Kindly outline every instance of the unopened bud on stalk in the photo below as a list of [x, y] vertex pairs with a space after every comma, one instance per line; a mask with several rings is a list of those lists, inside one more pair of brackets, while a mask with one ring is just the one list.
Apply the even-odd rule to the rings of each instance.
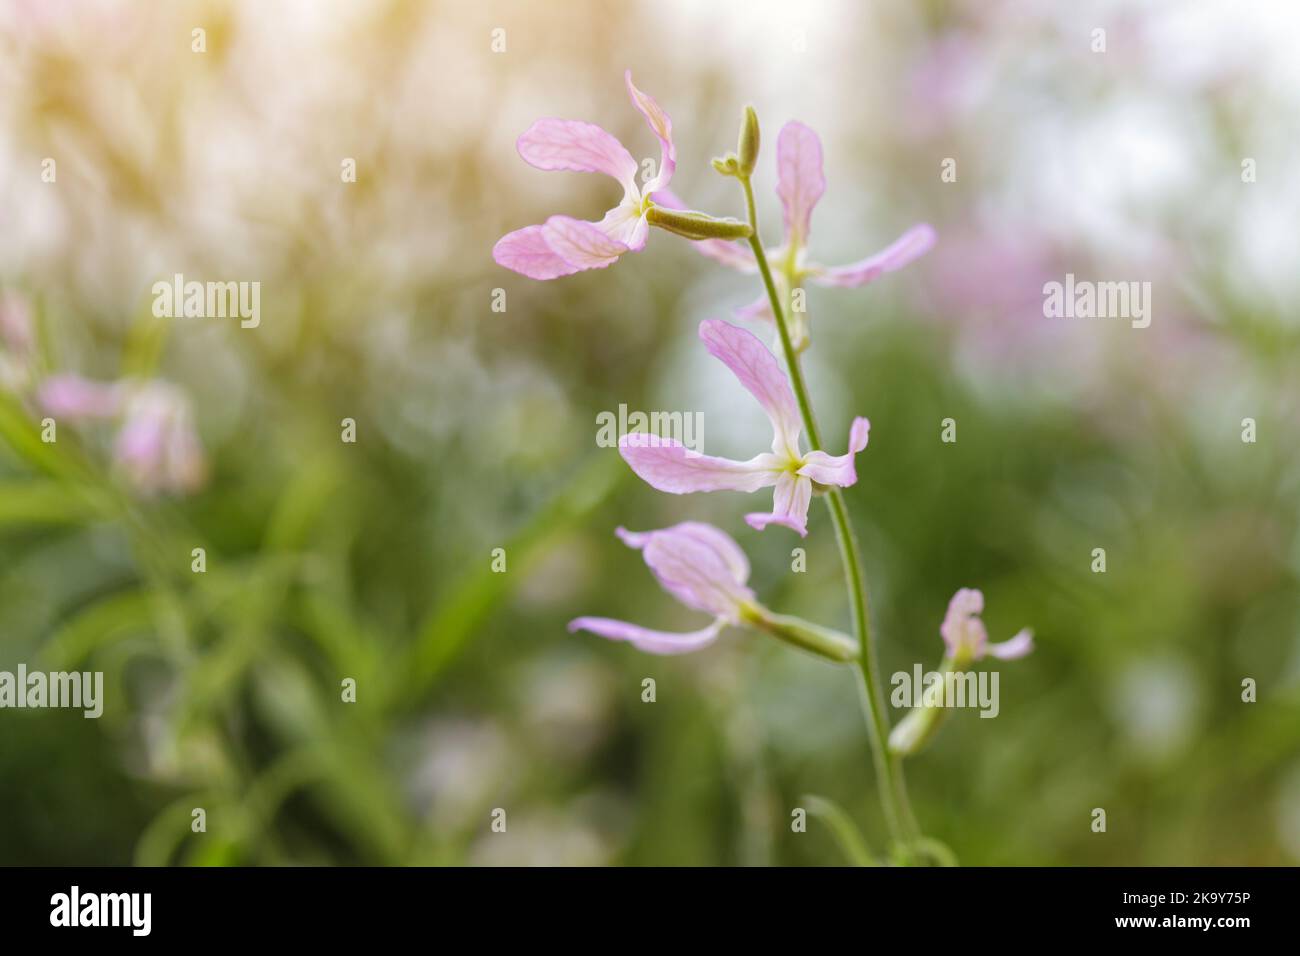
[[711, 160], [713, 168], [721, 175], [734, 177], [738, 176], [740, 170], [738, 157], [733, 153], [728, 153], [721, 157], [716, 157]]
[[646, 218], [648, 223], [692, 240], [719, 239], [728, 240], [745, 239], [752, 235], [752, 227], [747, 223], [731, 218], [717, 218], [696, 211], [671, 210], [655, 205], [647, 211]]
[[744, 178], [748, 178], [755, 168], [760, 147], [760, 132], [758, 119], [753, 106], [746, 106], [743, 117], [737, 147], [739, 175]]

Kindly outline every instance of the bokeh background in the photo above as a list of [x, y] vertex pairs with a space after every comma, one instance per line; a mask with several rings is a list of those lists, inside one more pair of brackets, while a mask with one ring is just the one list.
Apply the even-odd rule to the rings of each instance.
[[[639, 159], [659, 152], [621, 85], [624, 68], [672, 114], [680, 158], [674, 188], [697, 208], [738, 216], [741, 199], [708, 161], [732, 146], [741, 105], [754, 103], [766, 134], [757, 187], [767, 241], [779, 240], [773, 148], [780, 124], [797, 117], [824, 139], [829, 190], [813, 220], [815, 257], [834, 264], [867, 255], [919, 220], [935, 224], [940, 243], [919, 263], [861, 290], [812, 290], [809, 371], [824, 428], [837, 445], [857, 412], [874, 423], [849, 499], [865, 549], [883, 672], [937, 663], [945, 602], [960, 585], [983, 588], [994, 638], [1033, 625], [1037, 652], [1002, 669], [1000, 718], [959, 713], [908, 770], [917, 816], [967, 864], [1293, 864], [1300, 861], [1300, 295], [1299, 13], [1289, 2], [546, 2], [6, 2], [0, 10], [0, 283], [8, 325], [0, 416], [0, 667], [104, 670], [108, 704], [98, 722], [73, 711], [0, 711], [0, 864], [837, 864], [845, 859], [821, 820], [793, 834], [790, 813], [810, 793], [838, 802], [877, 848], [884, 841], [852, 675], [739, 631], [700, 654], [664, 660], [564, 629], [569, 617], [593, 612], [681, 630], [703, 623], [664, 594], [611, 531], [706, 519], [732, 532], [753, 559], [755, 587], [770, 606], [848, 627], [832, 527], [815, 506], [808, 540], [744, 527], [745, 495], [663, 496], [642, 485], [596, 437], [596, 414], [619, 408], [701, 411], [708, 452], [746, 457], [767, 438], [764, 417], [695, 339], [697, 322], [750, 302], [760, 289], [663, 233], [612, 269], [534, 284], [492, 263], [496, 237], [559, 211], [596, 219], [618, 196], [608, 179], [531, 169], [514, 153], [514, 138], [540, 115], [588, 119], [619, 135]], [[57, 444], [42, 444], [31, 390], [55, 373], [170, 381], [188, 397], [209, 467], [193, 495], [141, 496], [112, 464], [109, 426], [60, 427]], [[262, 282], [261, 325], [152, 317], [150, 286], [174, 275]], [[1042, 317], [1042, 284], [1064, 277], [1153, 283], [1153, 324]], [[792, 547], [808, 548], [807, 573], [790, 573]], [[958, 442], [940, 443], [941, 419], [957, 420]], [[192, 808], [207, 810], [207, 833], [191, 833]], [[357, 421], [356, 444], [340, 441], [342, 418]], [[191, 549], [202, 546], [209, 570], [191, 573]], [[507, 833], [489, 832], [496, 807], [507, 810]], [[357, 183], [340, 182], [343, 159], [356, 159]], [[491, 572], [492, 549], [506, 549], [507, 573]], [[357, 680], [357, 702], [341, 702], [342, 679]], [[957, 182], [940, 181], [944, 158], [957, 160]]]

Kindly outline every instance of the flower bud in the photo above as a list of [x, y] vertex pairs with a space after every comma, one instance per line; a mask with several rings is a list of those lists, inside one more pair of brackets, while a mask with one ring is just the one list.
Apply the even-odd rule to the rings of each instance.
[[739, 174], [739, 161], [737, 157], [734, 153], [729, 153], [721, 157], [716, 157], [711, 160], [713, 168], [721, 175], [734, 177]]
[[739, 175], [744, 178], [748, 178], [755, 168], [760, 147], [760, 132], [758, 120], [756, 113], [752, 106], [746, 106], [739, 135], [737, 150], [738, 157]]
[[752, 227], [747, 223], [731, 218], [716, 218], [701, 212], [672, 210], [655, 205], [646, 212], [647, 223], [692, 240], [717, 239], [732, 240], [749, 238], [753, 233]]

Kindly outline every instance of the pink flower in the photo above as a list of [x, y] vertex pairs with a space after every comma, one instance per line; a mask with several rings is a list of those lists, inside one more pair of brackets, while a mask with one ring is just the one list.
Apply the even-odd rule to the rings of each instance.
[[940, 630], [947, 649], [948, 657], [963, 666], [987, 655], [1006, 660], [1022, 658], [1033, 650], [1032, 631], [1024, 628], [1007, 641], [990, 644], [985, 626], [980, 617], [984, 607], [984, 598], [981, 590], [962, 588], [952, 597]]
[[188, 400], [180, 390], [168, 384], [153, 382], [142, 387], [127, 400], [123, 424], [116, 437], [114, 448], [115, 460], [138, 490], [150, 494], [161, 492], [188, 493], [197, 490], [204, 480], [206, 468]]
[[46, 414], [76, 422], [117, 420], [121, 423], [114, 440], [114, 460], [131, 484], [143, 494], [192, 492], [201, 485], [206, 473], [206, 465], [197, 434], [189, 401], [184, 393], [174, 386], [161, 382], [134, 383], [130, 382], [98, 383], [70, 373], [47, 378], [37, 392], [37, 402]]
[[656, 176], [639, 189], [635, 179], [639, 165], [617, 138], [596, 125], [578, 121], [549, 118], [537, 120], [517, 141], [518, 152], [525, 161], [539, 169], [601, 172], [615, 179], [624, 188], [623, 200], [596, 223], [561, 215], [551, 216], [544, 224], [525, 227], [503, 236], [492, 249], [496, 263], [534, 279], [548, 280], [585, 270], [609, 266], [625, 253], [640, 251], [646, 244], [649, 227], [646, 216], [655, 192], [667, 186], [677, 165], [670, 118], [655, 101], [633, 85], [630, 69], [624, 76], [630, 99], [661, 143], [661, 162]]
[[636, 533], [618, 527], [616, 533], [630, 547], [641, 549], [645, 561], [663, 588], [686, 607], [713, 615], [714, 622], [701, 630], [685, 633], [661, 632], [618, 620], [598, 617], [579, 617], [568, 624], [570, 632], [584, 630], [614, 640], [626, 641], [642, 651], [662, 655], [685, 653], [701, 649], [714, 641], [724, 626], [740, 623], [747, 607], [755, 605], [755, 595], [746, 585], [750, 569], [746, 556], [733, 539], [716, 527], [700, 522], [684, 522], [665, 529]]
[[869, 421], [863, 417], [854, 418], [850, 431], [848, 453], [837, 457], [818, 450], [804, 454], [800, 451], [801, 419], [789, 381], [770, 351], [751, 333], [718, 319], [702, 322], [699, 335], [712, 355], [723, 362], [760, 404], [772, 423], [774, 434], [772, 450], [743, 462], [702, 455], [671, 439], [643, 433], [631, 433], [620, 438], [620, 452], [636, 474], [656, 489], [674, 494], [723, 490], [751, 492], [775, 486], [773, 512], [748, 514], [745, 520], [757, 530], [775, 522], [807, 535], [806, 519], [814, 484], [848, 487], [857, 481], [853, 457], [868, 444]]
[[37, 393], [38, 404], [49, 415], [74, 421], [103, 420], [117, 418], [121, 413], [125, 394], [121, 383], [103, 383], [95, 382], [74, 374], [59, 374], [48, 377], [40, 386]]
[[[784, 302], [789, 305], [793, 291], [809, 281], [825, 286], [854, 287], [864, 285], [917, 259], [934, 245], [936, 237], [933, 228], [925, 223], [913, 226], [886, 249], [848, 265], [829, 267], [806, 258], [812, 212], [825, 191], [822, 145], [815, 132], [795, 120], [782, 127], [777, 144], [778, 179], [777, 192], [783, 206], [784, 236], [781, 246], [766, 253]], [[744, 273], [758, 272], [752, 250], [738, 243], [715, 239], [693, 243], [695, 250]], [[774, 321], [766, 294], [737, 312], [738, 317]], [[788, 309], [792, 337], [798, 350], [807, 345], [806, 314]], [[668, 190], [655, 197], [657, 202], [669, 208], [684, 208], [681, 200]]]

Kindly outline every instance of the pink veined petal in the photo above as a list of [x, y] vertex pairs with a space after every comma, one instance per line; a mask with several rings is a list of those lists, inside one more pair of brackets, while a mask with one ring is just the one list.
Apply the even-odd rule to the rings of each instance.
[[605, 173], [621, 183], [626, 193], [638, 194], [635, 183], [637, 163], [617, 138], [598, 126], [581, 121], [544, 118], [536, 121], [517, 139], [517, 150], [525, 161], [537, 168], [545, 170], [563, 170]]
[[807, 514], [811, 499], [812, 489], [811, 479], [784, 472], [777, 482], [774, 494], [773, 513], [752, 513], [745, 516], [746, 522], [753, 528], [761, 530], [770, 524], [779, 524], [794, 530], [803, 537], [807, 537]]
[[668, 655], [687, 653], [702, 649], [715, 641], [725, 622], [717, 621], [702, 630], [684, 633], [664, 632], [646, 628], [627, 622], [602, 617], [580, 617], [570, 622], [568, 628], [571, 633], [584, 630], [612, 640], [625, 641], [642, 651], [653, 654]]
[[777, 149], [778, 177], [777, 193], [782, 202], [787, 241], [806, 246], [812, 212], [825, 190], [822, 147], [818, 135], [802, 123], [793, 120], [783, 127], [778, 137]]
[[768, 416], [774, 428], [773, 453], [798, 458], [801, 422], [797, 405], [788, 379], [771, 351], [752, 333], [720, 320], [706, 320], [700, 324], [699, 334], [710, 354], [722, 361], [756, 399]]
[[619, 443], [620, 454], [638, 476], [658, 490], [674, 494], [728, 490], [752, 492], [776, 483], [776, 476], [771, 455], [760, 455], [748, 461], [739, 461], [704, 455], [690, 450], [675, 440], [645, 433], [633, 433], [622, 436]]
[[122, 411], [125, 394], [120, 385], [99, 383], [74, 374], [61, 374], [49, 377], [40, 386], [37, 396], [38, 405], [49, 415], [76, 420], [106, 419], [116, 417]]
[[750, 571], [750, 565], [744, 552], [730, 536], [715, 526], [702, 522], [686, 521], [667, 528], [645, 532], [631, 532], [622, 527], [616, 528], [615, 533], [629, 547], [644, 548], [654, 536], [678, 535], [690, 537], [712, 548], [726, 565], [737, 584], [746, 584]]
[[629, 251], [628, 246], [610, 237], [597, 224], [564, 216], [552, 216], [546, 222], [543, 233], [544, 239], [553, 251], [578, 271], [607, 267], [617, 261], [619, 257]]
[[498, 240], [493, 249], [493, 258], [498, 264], [535, 280], [549, 280], [572, 274], [581, 270], [553, 250], [545, 238], [545, 226], [534, 225], [509, 233]]
[[810, 271], [809, 279], [822, 285], [844, 287], [857, 287], [870, 282], [884, 274], [902, 268], [930, 250], [936, 242], [935, 230], [927, 224], [919, 224], [909, 229], [889, 247], [874, 255], [854, 263], [836, 267], [822, 267]]
[[754, 601], [754, 594], [750, 589], [736, 581], [728, 564], [711, 544], [689, 534], [669, 533], [654, 535], [643, 550], [643, 558], [662, 587], [683, 605], [731, 622], [739, 621], [741, 606]]
[[797, 473], [821, 484], [848, 487], [856, 483], [855, 455], [867, 446], [870, 423], [866, 417], [856, 417], [852, 424], [849, 437], [849, 451], [845, 455], [831, 456], [824, 452], [814, 450], [804, 457], [804, 463]]
[[639, 90], [633, 83], [630, 69], [625, 72], [625, 81], [629, 95], [633, 104], [642, 114], [651, 130], [659, 140], [661, 145], [661, 161], [656, 176], [644, 185], [643, 193], [649, 194], [668, 185], [675, 171], [676, 153], [672, 137], [672, 124], [669, 116], [652, 97]]
[[[692, 249], [715, 261], [746, 274], [756, 273], [759, 268], [752, 252], [738, 241], [730, 241], [718, 239], [707, 239], [689, 243]], [[671, 189], [659, 189], [651, 195], [656, 204], [669, 209], [684, 210], [689, 208]]]
[[1006, 641], [988, 644], [986, 650], [989, 655], [1002, 660], [1011, 660], [1024, 657], [1032, 651], [1034, 646], [1032, 630], [1025, 628]]

